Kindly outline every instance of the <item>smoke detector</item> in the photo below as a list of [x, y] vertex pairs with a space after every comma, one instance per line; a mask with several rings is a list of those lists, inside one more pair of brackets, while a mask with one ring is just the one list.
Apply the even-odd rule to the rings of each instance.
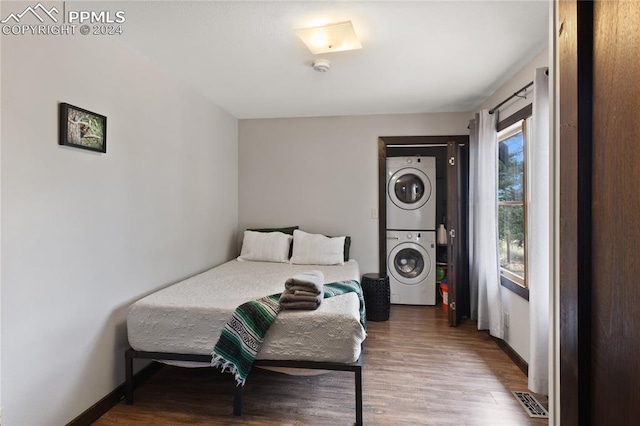
[[322, 59], [318, 59], [313, 62], [312, 66], [315, 71], [321, 72], [325, 72], [329, 70], [330, 68], [330, 62], [327, 60]]

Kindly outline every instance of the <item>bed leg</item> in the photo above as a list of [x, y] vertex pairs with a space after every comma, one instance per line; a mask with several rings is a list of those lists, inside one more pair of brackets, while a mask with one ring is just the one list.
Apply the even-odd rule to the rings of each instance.
[[362, 373], [361, 366], [358, 366], [355, 371], [355, 386], [356, 408], [356, 426], [361, 426], [362, 424], [363, 409], [362, 394]]
[[125, 399], [127, 404], [130, 405], [134, 403], [133, 394], [133, 387], [134, 389], [133, 380], [133, 352], [130, 348], [129, 350], [125, 351]]
[[241, 416], [242, 414], [242, 392], [243, 386], [241, 385], [236, 385], [234, 390], [233, 403], [233, 414], [236, 416]]

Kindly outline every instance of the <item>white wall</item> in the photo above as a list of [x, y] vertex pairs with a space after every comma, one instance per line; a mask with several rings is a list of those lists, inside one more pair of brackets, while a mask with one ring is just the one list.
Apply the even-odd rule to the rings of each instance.
[[[3, 128], [2, 123], [2, 114], [0, 108], [0, 422], [2, 422], [2, 373], [1, 375], [2, 367], [2, 248], [1, 244], [2, 238], [2, 193], [1, 189], [2, 185], [2, 148], [1, 150], [2, 142], [1, 129]], [[2, 44], [0, 41], [0, 78], [1, 80], [2, 68]], [[0, 80], [0, 99], [2, 92], [2, 85]], [[0, 14], [2, 10], [2, 6], [0, 4]]]
[[[1, 243], [2, 237], [2, 177], [3, 172], [2, 167], [2, 141], [1, 130], [3, 129], [2, 110], [3, 109], [0, 104], [0, 422], [3, 422], [2, 386], [2, 325], [2, 277], [3, 273], [2, 268], [2, 247]], [[0, 38], [0, 79], [2, 75], [2, 66], [3, 62], [2, 47], [2, 38]], [[0, 2], [0, 15], [4, 9], [5, 11], [4, 5]], [[2, 94], [2, 82], [0, 81], [0, 99]]]
[[468, 113], [414, 114], [248, 120], [239, 120], [239, 229], [258, 226], [280, 226], [299, 225], [303, 230], [334, 235], [348, 235], [352, 236], [351, 257], [359, 262], [362, 273], [378, 272], [378, 219], [371, 219], [371, 210], [378, 208], [378, 136], [446, 135], [467, 134]]
[[[1, 158], [2, 230], [1, 382], [4, 425], [43, 425], [66, 424], [124, 381], [123, 353], [127, 344], [125, 318], [128, 305], [147, 293], [225, 261], [235, 254], [237, 219], [237, 120], [199, 95], [166, 77], [155, 67], [112, 37], [54, 37], [2, 36], [2, 154]], [[107, 151], [105, 155], [58, 145], [58, 102], [67, 102], [108, 116]]]
[[[549, 66], [549, 48], [544, 48], [528, 63], [524, 66], [506, 83], [497, 90], [491, 97], [486, 100], [477, 108], [475, 112], [485, 109], [491, 109], [527, 84], [533, 81], [535, 69]], [[503, 119], [511, 115], [533, 101], [533, 92], [531, 86], [526, 93], [526, 99], [517, 97], [502, 106], [499, 110], [499, 120]]]
[[[505, 330], [505, 340], [525, 361], [529, 362], [529, 306], [526, 300], [507, 289], [502, 286], [503, 311], [509, 314], [509, 328]], [[478, 111], [482, 109], [491, 109], [516, 91], [533, 81], [535, 69], [548, 66], [549, 62], [549, 51], [546, 47], [530, 62], [518, 72], [504, 85], [478, 108]], [[526, 94], [526, 99], [516, 98], [503, 106], [499, 112], [499, 119], [506, 118], [533, 101], [533, 95], [532, 88], [529, 88]]]

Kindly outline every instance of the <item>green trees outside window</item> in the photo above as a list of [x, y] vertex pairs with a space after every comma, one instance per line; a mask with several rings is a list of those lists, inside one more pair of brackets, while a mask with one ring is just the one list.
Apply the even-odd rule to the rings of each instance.
[[499, 243], [499, 259], [502, 272], [518, 284], [525, 286], [526, 251], [526, 235], [525, 228], [526, 220], [525, 197], [526, 190], [525, 173], [525, 148], [523, 126], [522, 121], [500, 133], [499, 138], [498, 163], [499, 167], [498, 190], [498, 221]]

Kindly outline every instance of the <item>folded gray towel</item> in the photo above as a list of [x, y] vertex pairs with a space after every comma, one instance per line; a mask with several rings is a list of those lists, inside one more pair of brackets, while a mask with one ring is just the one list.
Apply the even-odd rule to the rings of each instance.
[[320, 271], [314, 270], [295, 275], [285, 281], [285, 289], [294, 291], [297, 290], [301, 290], [311, 292], [315, 294], [323, 294], [324, 274]]
[[313, 292], [302, 290], [293, 290], [293, 294], [294, 294], [297, 296], [310, 296], [315, 298], [318, 295], [314, 292]]

